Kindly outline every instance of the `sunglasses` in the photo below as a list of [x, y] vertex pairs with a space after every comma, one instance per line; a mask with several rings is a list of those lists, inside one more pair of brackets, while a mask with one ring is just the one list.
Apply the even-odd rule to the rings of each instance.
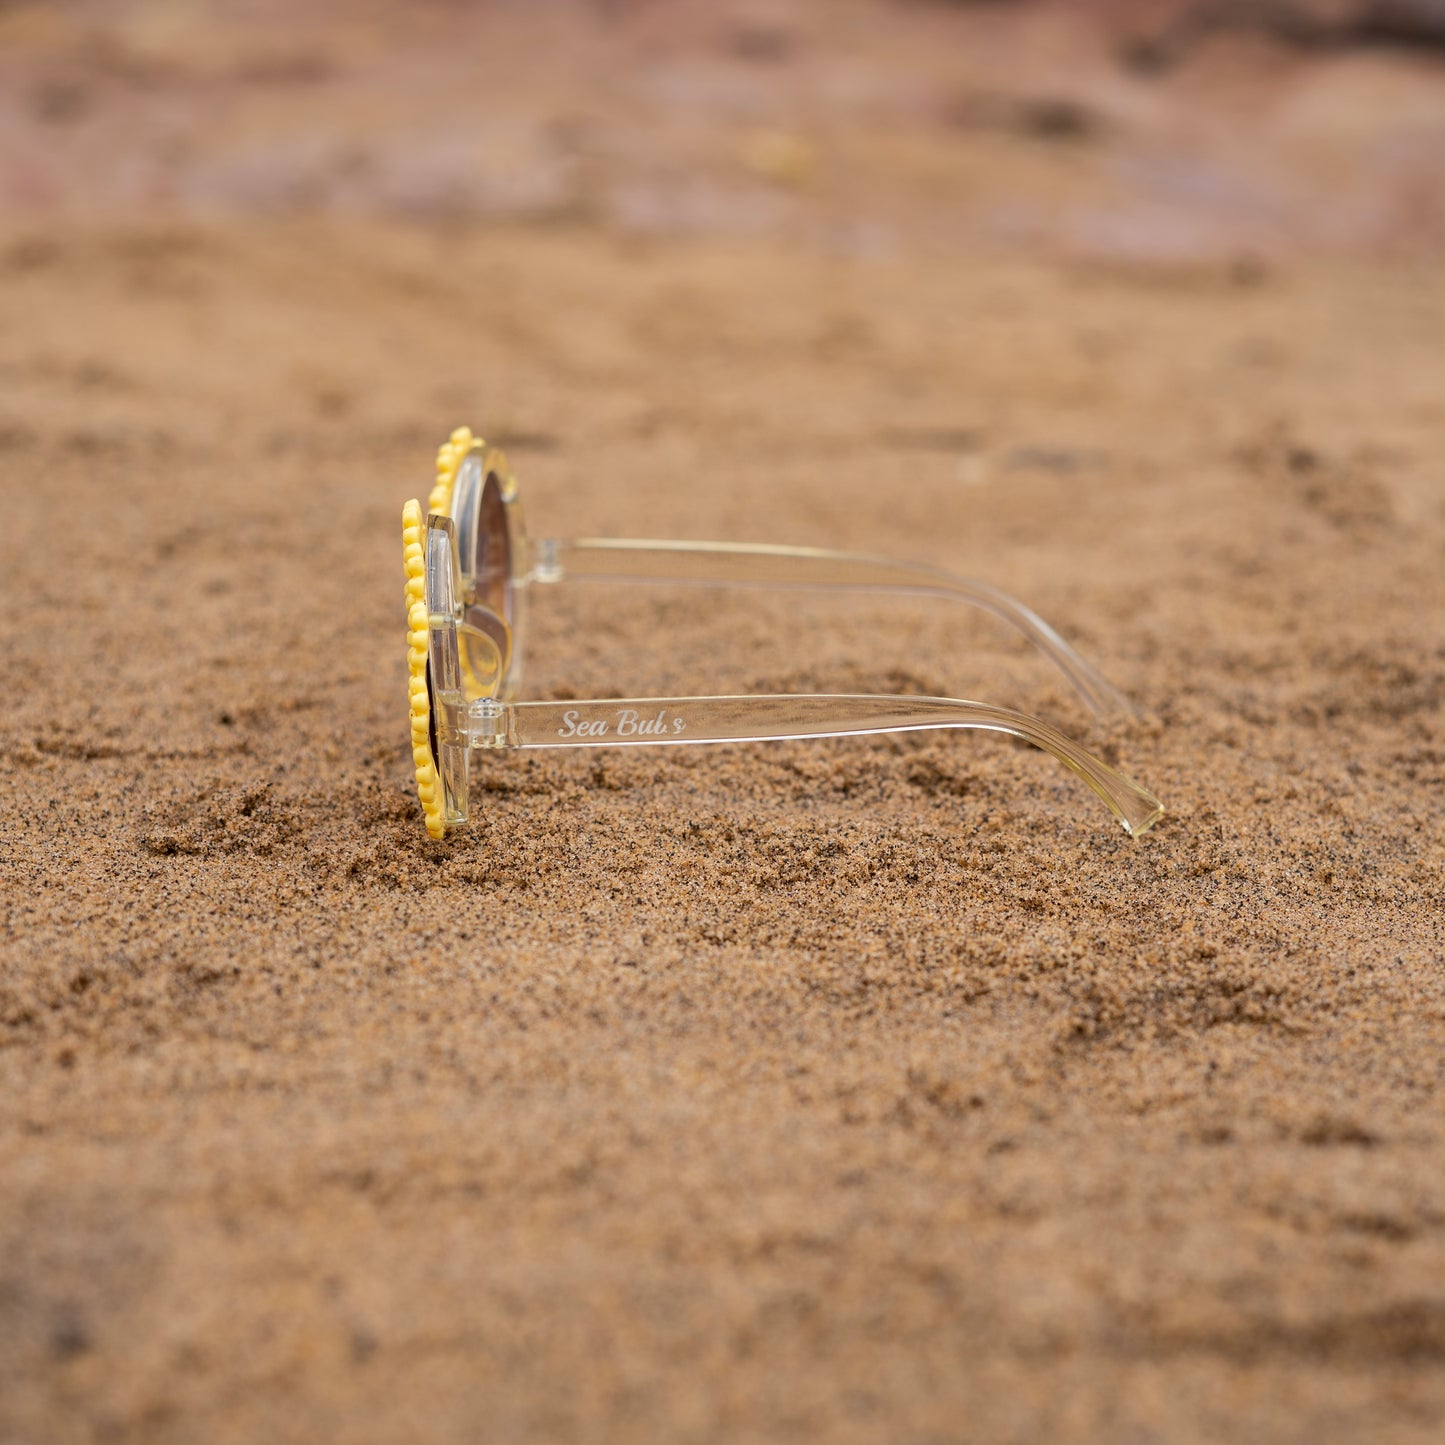
[[525, 535], [515, 479], [502, 452], [461, 427], [438, 449], [437, 478], [425, 515], [415, 499], [403, 511], [411, 733], [416, 780], [428, 832], [436, 839], [468, 821], [468, 788], [473, 752], [786, 740], [949, 729], [977, 729], [1005, 733], [1033, 744], [1070, 769], [1101, 799], [1131, 836], [1140, 836], [1164, 814], [1156, 797], [1051, 726], [1022, 712], [962, 699], [881, 694], [795, 694], [518, 701], [530, 588], [573, 580], [830, 590], [936, 597], [981, 607], [1017, 630], [1052, 660], [1095, 714], [1131, 713], [1127, 700], [1035, 613], [997, 588], [933, 569], [863, 555], [785, 546], [628, 539], [534, 540]]

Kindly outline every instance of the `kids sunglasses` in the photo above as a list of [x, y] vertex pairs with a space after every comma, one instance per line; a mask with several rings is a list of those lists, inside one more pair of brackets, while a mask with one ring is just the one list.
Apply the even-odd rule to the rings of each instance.
[[1049, 725], [1024, 713], [967, 700], [889, 694], [795, 694], [518, 701], [529, 588], [574, 580], [832, 590], [925, 596], [978, 605], [1018, 630], [1057, 665], [1086, 704], [1097, 714], [1130, 713], [1128, 701], [1034, 612], [995, 587], [934, 569], [863, 555], [786, 546], [632, 539], [535, 540], [524, 533], [517, 483], [502, 452], [461, 427], [441, 446], [426, 515], [415, 499], [402, 510], [412, 755], [427, 831], [436, 839], [468, 821], [470, 768], [474, 751], [750, 742], [950, 729], [986, 729], [1020, 738], [1051, 754], [1092, 789], [1132, 837], [1141, 835], [1164, 814], [1155, 796]]

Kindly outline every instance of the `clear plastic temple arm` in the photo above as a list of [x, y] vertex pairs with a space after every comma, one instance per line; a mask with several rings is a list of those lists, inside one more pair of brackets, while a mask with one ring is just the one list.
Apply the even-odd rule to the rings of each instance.
[[1128, 700], [1030, 608], [993, 586], [925, 566], [896, 562], [885, 558], [808, 548], [745, 544], [616, 539], [581, 539], [534, 542], [535, 563], [528, 580], [545, 583], [573, 580], [672, 583], [769, 588], [877, 592], [947, 599], [968, 603], [988, 611], [1023, 634], [1058, 666], [1086, 704], [1097, 714], [1134, 713]]
[[1021, 738], [1046, 751], [1080, 777], [1113, 812], [1130, 835], [1139, 836], [1163, 815], [1162, 805], [1150, 793], [1047, 724], [1021, 713], [971, 701], [914, 696], [821, 694], [622, 699], [502, 704], [489, 699], [470, 704], [465, 725], [469, 746], [533, 749], [571, 747], [670, 745], [811, 738], [955, 728], [992, 730]]

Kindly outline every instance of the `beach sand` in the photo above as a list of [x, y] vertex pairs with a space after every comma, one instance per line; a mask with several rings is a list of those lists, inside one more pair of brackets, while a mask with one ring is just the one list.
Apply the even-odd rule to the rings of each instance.
[[[105, 50], [9, 21], [28, 75], [142, 88], [127, 117], [201, 82], [232, 89], [149, 201], [106, 158], [103, 115], [58, 120], [80, 169], [28, 201], [19, 174], [0, 234], [0, 487], [6, 604], [0, 658], [0, 1440], [1438, 1441], [1445, 1416], [1445, 631], [1445, 286], [1428, 205], [1322, 232], [1332, 173], [1263, 239], [1254, 207], [1141, 257], [1083, 222], [1137, 111], [1103, 127], [988, 105], [868, 144], [868, 124], [740, 122], [678, 216], [677, 132], [563, 171], [561, 198], [516, 189], [407, 206], [356, 178], [293, 197], [255, 157], [259, 109], [284, 136], [308, 88], [332, 86], [340, 134], [355, 71], [382, 63], [340, 27], [218, 81], [207, 31], [143, 31], [144, 86]], [[464, 421], [509, 451], [534, 536], [653, 535], [862, 548], [984, 577], [1027, 600], [1139, 704], [1138, 720], [1095, 721], [1047, 664], [990, 620], [916, 602], [564, 585], [535, 595], [528, 696], [878, 690], [978, 697], [1045, 715], [1159, 794], [1168, 816], [1137, 841], [1045, 754], [979, 733], [486, 759], [468, 831], [430, 842], [409, 777], [399, 513], [429, 488], [435, 444]], [[749, 21], [719, 60], [693, 11], [637, 94], [719, 94], [716, 75], [812, 65], [812, 40]], [[1299, 65], [1281, 148], [1315, 115], [1358, 117], [1339, 96], [1425, 95], [1410, 54]], [[851, 39], [942, 66], [928, 27], [970, 25], [999, 45], [1000, 14], [853, 9]], [[1011, 174], [1062, 200], [1017, 244], [1001, 244], [989, 210]], [[889, 178], [886, 201], [862, 210], [834, 154]], [[587, 100], [630, 136], [632, 90]], [[1250, 77], [1260, 39], [1200, 63]], [[1196, 71], [1152, 85], [1183, 115]], [[437, 10], [431, 55], [468, 15]], [[285, 200], [224, 189], [262, 173]], [[663, 19], [620, 41], [651, 57]], [[940, 199], [947, 164], [976, 179]], [[148, 119], [111, 144], [151, 144]]]

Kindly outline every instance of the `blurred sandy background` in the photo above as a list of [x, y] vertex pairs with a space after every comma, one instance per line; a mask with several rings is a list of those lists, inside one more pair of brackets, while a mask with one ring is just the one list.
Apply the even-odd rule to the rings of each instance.
[[[1437, 1441], [1445, 1427], [1445, 723], [1445, 270], [1445, 9], [1429, 0], [1268, 3], [76, 3], [0, 3], [0, 684], [0, 1441]], [[1140, 721], [1104, 727], [996, 626], [923, 606], [576, 588], [538, 599], [531, 693], [883, 689], [976, 696], [1041, 712], [1159, 792], [1170, 816], [1136, 843], [1044, 755], [977, 735], [489, 762], [474, 829], [431, 845], [408, 781], [398, 516], [428, 485], [435, 443], [463, 420], [510, 450], [535, 534], [717, 537], [859, 547], [982, 575], [1028, 599], [1141, 704]]]

